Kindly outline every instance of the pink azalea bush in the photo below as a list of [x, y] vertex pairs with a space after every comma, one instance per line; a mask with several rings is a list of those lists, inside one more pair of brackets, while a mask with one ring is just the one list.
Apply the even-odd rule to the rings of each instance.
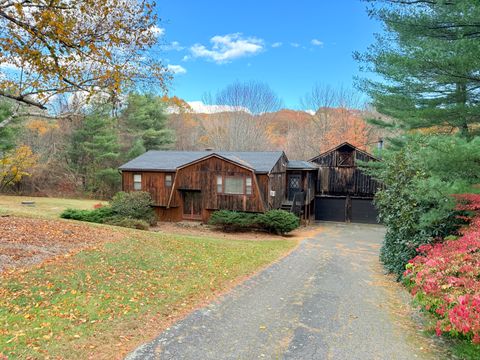
[[430, 245], [424, 245], [418, 248], [419, 255], [410, 261], [404, 274], [405, 281], [416, 301], [425, 309], [437, 317], [436, 331], [437, 335], [445, 333], [455, 336], [460, 336], [470, 339], [476, 344], [480, 344], [480, 195], [474, 194], [456, 195], [458, 202], [457, 209], [467, 212], [469, 225], [460, 231], [460, 237], [456, 239], [448, 239], [443, 242]]

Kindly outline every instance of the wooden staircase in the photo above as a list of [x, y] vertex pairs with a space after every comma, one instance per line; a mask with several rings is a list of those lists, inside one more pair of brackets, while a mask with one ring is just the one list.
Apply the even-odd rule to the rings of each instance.
[[295, 214], [300, 217], [302, 217], [305, 203], [305, 199], [306, 195], [305, 192], [298, 192], [293, 195], [293, 200], [286, 200], [282, 202], [281, 209], [284, 210], [289, 211]]

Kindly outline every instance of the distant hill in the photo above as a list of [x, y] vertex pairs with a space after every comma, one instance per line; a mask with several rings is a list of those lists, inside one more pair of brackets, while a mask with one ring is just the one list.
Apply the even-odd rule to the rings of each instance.
[[223, 111], [225, 107], [197, 107], [197, 110], [206, 112], [196, 112], [191, 108], [183, 113], [170, 113], [170, 122], [177, 134], [177, 141], [176, 148], [188, 150], [210, 148], [225, 150], [284, 150], [290, 158], [304, 159], [312, 157], [342, 142], [347, 141], [365, 150], [371, 150], [382, 135], [380, 130], [368, 124], [365, 120], [367, 115], [364, 111], [339, 108], [326, 108], [320, 109], [314, 114], [303, 111], [288, 109], [254, 116], [246, 111]]

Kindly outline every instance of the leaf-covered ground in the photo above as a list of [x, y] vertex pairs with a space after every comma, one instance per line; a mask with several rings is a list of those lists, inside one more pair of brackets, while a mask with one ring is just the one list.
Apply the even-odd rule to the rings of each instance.
[[77, 249], [93, 246], [101, 241], [107, 241], [118, 240], [125, 236], [119, 231], [112, 231], [108, 228], [102, 227], [93, 227], [86, 224], [52, 220], [31, 218], [26, 218], [11, 216], [0, 216], [0, 272], [7, 269], [15, 267], [22, 267], [39, 263], [53, 257], [67, 253]]
[[6, 356], [12, 359], [45, 358], [111, 359], [119, 358], [134, 347], [152, 337], [178, 317], [234, 285], [238, 280], [273, 261], [294, 247], [297, 242], [291, 240], [251, 241], [188, 236], [180, 236], [83, 224], [74, 222], [10, 217], [1, 217], [2, 243], [48, 248], [87, 247], [82, 250], [77, 249], [37, 265], [0, 272], [0, 358]]

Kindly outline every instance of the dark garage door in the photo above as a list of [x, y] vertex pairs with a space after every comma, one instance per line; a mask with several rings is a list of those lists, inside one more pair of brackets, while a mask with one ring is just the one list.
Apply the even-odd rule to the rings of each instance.
[[378, 213], [371, 199], [350, 198], [351, 206], [349, 210], [346, 197], [317, 197], [315, 201], [315, 220], [344, 222], [348, 220], [354, 223], [369, 223], [373, 224], [377, 223], [377, 217]]
[[373, 201], [369, 199], [358, 199], [352, 198], [352, 217], [351, 221], [358, 223], [368, 223], [373, 224], [377, 223], [377, 218], [378, 214], [377, 210], [374, 206]]
[[325, 221], [335, 221], [342, 222], [346, 221], [345, 216], [345, 205], [346, 197], [327, 198], [329, 197], [317, 197], [315, 201], [315, 219]]

